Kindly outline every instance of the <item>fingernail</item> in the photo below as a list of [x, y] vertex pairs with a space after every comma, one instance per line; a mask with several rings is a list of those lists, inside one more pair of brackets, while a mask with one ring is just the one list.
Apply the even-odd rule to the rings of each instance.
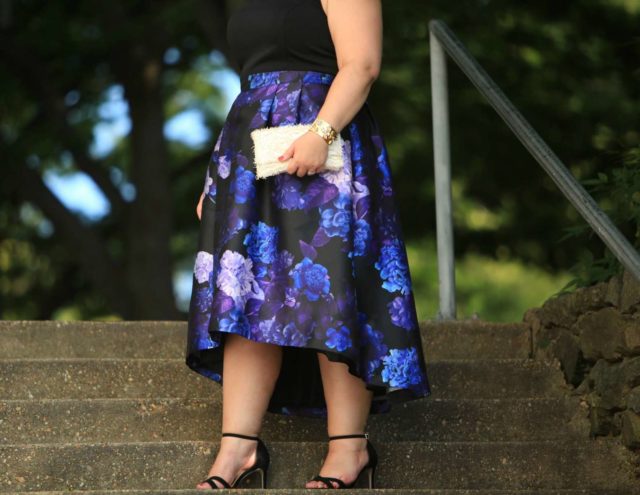
[[283, 156], [279, 156], [278, 159], [278, 160], [282, 160]]

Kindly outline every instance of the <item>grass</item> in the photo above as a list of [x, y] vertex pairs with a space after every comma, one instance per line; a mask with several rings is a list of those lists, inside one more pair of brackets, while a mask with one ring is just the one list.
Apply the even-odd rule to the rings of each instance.
[[[501, 322], [521, 322], [525, 311], [529, 308], [539, 306], [568, 282], [572, 278], [569, 273], [552, 274], [514, 259], [499, 260], [469, 252], [461, 259], [456, 261], [455, 271], [457, 319], [470, 318], [474, 313], [483, 320]], [[419, 319], [423, 320], [436, 318], [439, 305], [437, 259], [435, 239], [424, 239], [418, 242], [407, 243], [410, 270]]]

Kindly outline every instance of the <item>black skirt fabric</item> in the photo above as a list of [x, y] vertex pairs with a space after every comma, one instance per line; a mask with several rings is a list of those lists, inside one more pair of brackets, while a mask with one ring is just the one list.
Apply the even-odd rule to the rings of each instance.
[[370, 414], [389, 412], [393, 403], [430, 396], [430, 392], [405, 245], [396, 207], [389, 158], [378, 125], [367, 102], [341, 132], [345, 167], [340, 171], [326, 171], [301, 177], [287, 172], [256, 180], [250, 131], [258, 128], [312, 123], [321, 108], [335, 74], [309, 70], [279, 70], [251, 73], [241, 81], [241, 91], [233, 103], [216, 142], [204, 177], [204, 197], [189, 312], [186, 364], [196, 372], [221, 384], [225, 336], [230, 332], [250, 340], [283, 346], [283, 363], [267, 411], [292, 416], [327, 417], [327, 412], [317, 355], [322, 352], [332, 361], [346, 364], [349, 373], [362, 379], [373, 394]]

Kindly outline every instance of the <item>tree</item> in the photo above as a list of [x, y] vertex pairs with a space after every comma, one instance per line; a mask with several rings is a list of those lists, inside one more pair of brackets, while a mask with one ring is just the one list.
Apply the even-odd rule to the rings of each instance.
[[[75, 305], [85, 319], [113, 312], [125, 319], [185, 318], [176, 308], [172, 286], [173, 273], [193, 259], [198, 225], [194, 211], [213, 144], [222, 123], [218, 110], [223, 97], [205, 76], [219, 64], [234, 63], [226, 43], [226, 20], [237, 2], [217, 0], [115, 0], [111, 2], [7, 1], [0, 13], [0, 110], [0, 173], [0, 313], [5, 317], [50, 318], [58, 308]], [[640, 112], [638, 21], [640, 2], [628, 0], [541, 1], [534, 4], [509, 0], [431, 1], [384, 1], [384, 48], [382, 73], [368, 97], [388, 147], [404, 231], [409, 239], [434, 235], [428, 30], [429, 19], [444, 18], [578, 178], [593, 176], [618, 164], [624, 151], [638, 145], [637, 116]], [[580, 218], [465, 77], [450, 63], [456, 253], [477, 252], [492, 256], [501, 249], [511, 256], [551, 270], [570, 267], [585, 247], [581, 240], [556, 241]], [[47, 187], [44, 176], [54, 169], [58, 174], [82, 171], [94, 181], [111, 206], [108, 215], [95, 221], [67, 208]], [[106, 156], [91, 152], [94, 128], [102, 121], [101, 106], [115, 88], [123, 92], [132, 129]], [[188, 108], [197, 108], [211, 132], [209, 143], [195, 149], [167, 139], [163, 131], [166, 120]], [[209, 57], [212, 53], [221, 54], [222, 63]], [[587, 247], [601, 246], [596, 238]]]
[[[166, 81], [170, 67], [163, 59], [168, 48], [179, 47], [181, 55], [180, 70], [185, 70], [212, 45], [223, 53], [228, 50], [223, 35], [227, 5], [223, 2], [184, 0], [171, 2], [119, 1], [106, 3], [33, 1], [12, 3], [13, 9], [5, 18], [1, 36], [2, 64], [11, 76], [2, 81], [3, 105], [8, 116], [3, 137], [3, 198], [13, 205], [26, 201], [32, 203], [52, 222], [55, 235], [46, 245], [64, 245], [68, 253], [63, 262], [80, 268], [96, 291], [104, 297], [106, 306], [128, 319], [177, 318], [172, 285], [173, 179], [209, 155], [202, 153], [177, 163], [171, 159], [163, 130], [166, 117], [167, 93], [173, 89]], [[71, 161], [70, 168], [82, 171], [92, 178], [109, 200], [111, 213], [99, 222], [90, 223], [69, 211], [45, 185], [42, 175], [50, 167], [59, 167], [65, 156]], [[99, 119], [96, 110], [108, 87], [122, 85], [129, 106], [132, 128], [124, 148], [104, 158], [93, 158], [88, 150], [93, 128]], [[112, 179], [110, 171], [114, 167], [121, 168], [135, 188], [135, 199], [128, 202]]]

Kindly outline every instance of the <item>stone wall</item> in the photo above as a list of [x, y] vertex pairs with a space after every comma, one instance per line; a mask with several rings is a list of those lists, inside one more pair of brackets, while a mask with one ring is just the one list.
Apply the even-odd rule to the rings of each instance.
[[592, 435], [619, 435], [623, 444], [633, 450], [640, 449], [640, 283], [626, 271], [620, 276], [616, 276], [607, 281], [547, 300], [541, 307], [528, 310], [522, 320], [530, 325], [533, 338], [533, 358], [544, 360], [558, 359], [567, 382], [574, 388], [573, 393], [581, 395], [588, 404]]

